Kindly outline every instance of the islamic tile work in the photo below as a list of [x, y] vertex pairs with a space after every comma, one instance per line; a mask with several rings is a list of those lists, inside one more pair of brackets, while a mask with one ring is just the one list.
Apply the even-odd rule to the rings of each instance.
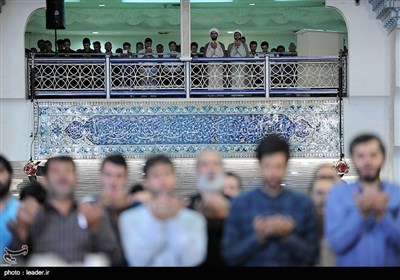
[[86, 159], [101, 158], [112, 153], [123, 153], [129, 158], [139, 158], [156, 153], [168, 154], [174, 157], [195, 157], [200, 151], [208, 149], [217, 150], [227, 157], [253, 157], [256, 144], [263, 136], [272, 133], [278, 133], [290, 141], [293, 157], [338, 157], [339, 143], [338, 134], [339, 114], [338, 105], [335, 99], [319, 100], [296, 100], [283, 101], [261, 100], [247, 101], [150, 101], [115, 102], [111, 101], [91, 102], [38, 102], [35, 108], [35, 125], [38, 132], [35, 142], [35, 159], [43, 159], [56, 155], [70, 155], [77, 159]]

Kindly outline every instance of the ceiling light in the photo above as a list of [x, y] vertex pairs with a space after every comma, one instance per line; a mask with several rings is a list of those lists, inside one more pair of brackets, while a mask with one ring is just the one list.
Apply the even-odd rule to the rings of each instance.
[[99, 34], [99, 32], [95, 31], [93, 31], [92, 34]]
[[257, 4], [253, 3], [249, 3], [250, 6], [255, 6]]
[[101, 7], [105, 7], [107, 5], [103, 4], [100, 4], [97, 6]]
[[233, 31], [228, 31], [227, 33], [229, 34], [233, 34]]
[[281, 183], [281, 184], [279, 185], [283, 187], [287, 185], [285, 183]]
[[300, 173], [296, 171], [292, 171], [291, 174], [292, 175], [298, 175]]

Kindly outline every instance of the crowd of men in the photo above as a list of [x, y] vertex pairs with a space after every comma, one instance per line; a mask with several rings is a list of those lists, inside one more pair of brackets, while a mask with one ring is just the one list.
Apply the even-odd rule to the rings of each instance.
[[[123, 155], [111, 155], [104, 159], [100, 168], [101, 193], [79, 200], [74, 195], [77, 183], [76, 168], [72, 158], [65, 156], [50, 157], [46, 162], [41, 185], [36, 184], [26, 188], [21, 194], [19, 201], [9, 193], [13, 172], [10, 162], [0, 155], [0, 226], [1, 230], [0, 243], [4, 261], [12, 261], [17, 265], [68, 265], [139, 266], [380, 266], [400, 266], [400, 187], [380, 179], [380, 172], [385, 160], [386, 152], [381, 140], [373, 135], [361, 135], [353, 140], [350, 147], [351, 157], [360, 179], [350, 185], [340, 180], [333, 166], [322, 166], [317, 170], [308, 195], [301, 194], [282, 186], [290, 156], [288, 143], [277, 135], [269, 135], [261, 141], [256, 150], [256, 154], [263, 183], [259, 188], [243, 191], [241, 180], [237, 175], [225, 172], [226, 167], [218, 153], [209, 150], [199, 155], [196, 168], [198, 192], [187, 201], [174, 194], [177, 178], [173, 163], [166, 155], [155, 155], [147, 159], [143, 169], [143, 185], [136, 185], [126, 194], [128, 166]], [[11, 255], [26, 249], [24, 256]]]
[[[57, 40], [56, 50], [53, 50], [52, 41], [40, 39], [37, 43], [37, 48], [26, 49], [26, 54], [33, 53], [37, 56], [42, 57], [47, 57], [57, 55], [61, 57], [95, 57], [107, 55], [128, 58], [180, 58], [180, 46], [174, 41], [168, 42], [168, 49], [166, 52], [163, 44], [157, 44], [154, 49], [152, 38], [147, 38], [142, 42], [137, 42], [134, 50], [130, 42], [124, 42], [122, 46], [114, 50], [111, 42], [106, 42], [103, 50], [100, 41], [90, 42], [90, 38], [84, 38], [82, 42], [82, 48], [77, 50], [71, 49], [71, 42], [69, 38]], [[261, 52], [257, 52], [258, 44], [256, 41], [251, 41], [248, 46], [242, 31], [236, 29], [233, 33], [233, 41], [226, 49], [224, 44], [218, 41], [219, 31], [217, 28], [212, 28], [209, 33], [211, 41], [199, 49], [199, 45], [196, 41], [191, 43], [191, 57], [262, 57], [269, 56], [273, 57], [278, 56], [297, 56], [296, 47], [295, 43], [289, 43], [288, 52], [282, 44], [270, 50], [268, 41], [261, 42]]]

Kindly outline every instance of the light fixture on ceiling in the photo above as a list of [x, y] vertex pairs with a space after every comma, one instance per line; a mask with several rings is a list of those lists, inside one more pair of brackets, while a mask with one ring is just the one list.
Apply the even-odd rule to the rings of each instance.
[[249, 6], [255, 6], [257, 4], [253, 3], [249, 3]]
[[227, 31], [228, 34], [233, 34], [233, 31]]
[[298, 175], [300, 173], [296, 171], [292, 171], [291, 174], [292, 175]]
[[99, 34], [99, 32], [95, 31], [93, 31], [92, 34]]
[[287, 185], [285, 183], [281, 183], [281, 184], [279, 185], [283, 187]]
[[97, 6], [101, 7], [105, 7], [107, 5], [103, 4], [100, 4]]

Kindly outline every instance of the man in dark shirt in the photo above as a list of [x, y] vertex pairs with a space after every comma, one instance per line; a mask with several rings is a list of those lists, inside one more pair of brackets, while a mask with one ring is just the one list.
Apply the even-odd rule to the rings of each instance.
[[58, 52], [62, 55], [60, 56], [70, 56], [71, 53], [75, 53], [75, 51], [71, 49], [71, 42], [69, 38], [66, 38], [63, 40], [64, 44], [64, 48], [60, 51]]
[[[118, 225], [118, 219], [121, 212], [130, 206], [125, 190], [127, 182], [128, 176], [127, 164], [125, 158], [121, 155], [111, 155], [104, 159], [101, 166], [101, 171], [100, 180], [103, 187], [101, 197], [101, 201], [104, 207], [106, 217], [109, 221], [114, 234], [117, 238], [118, 242], [118, 254], [123, 254], [121, 245], [120, 236]], [[126, 265], [125, 261], [114, 265]]]
[[67, 263], [82, 263], [87, 254], [100, 252], [105, 254], [112, 264], [121, 262], [122, 258], [116, 237], [113, 233], [109, 224], [102, 214], [101, 208], [91, 203], [77, 204], [74, 198], [74, 193], [77, 179], [73, 160], [69, 157], [61, 156], [48, 159], [45, 166], [43, 185], [46, 190], [47, 196], [42, 208], [34, 198], [28, 198], [22, 202], [18, 214], [16, 224], [10, 226], [15, 233], [12, 247], [15, 251], [21, 249], [21, 245], [27, 245], [29, 249], [28, 259], [32, 256], [52, 253]]
[[264, 180], [263, 186], [254, 190], [245, 193], [233, 200], [231, 206], [225, 227], [223, 239], [223, 256], [228, 265], [235, 266], [312, 266], [317, 260], [319, 248], [319, 239], [315, 212], [311, 200], [307, 197], [282, 187], [281, 183], [286, 171], [289, 154], [289, 146], [287, 142], [276, 135], [270, 135], [261, 141], [256, 151], [260, 166], [260, 170]]
[[208, 244], [207, 249], [207, 256], [202, 265], [205, 266], [223, 266], [224, 264], [221, 254], [221, 244], [223, 229], [226, 217], [228, 213], [229, 205], [229, 200], [222, 194], [222, 190], [225, 176], [220, 155], [215, 152], [209, 151], [201, 154], [198, 159], [197, 166], [197, 173], [198, 179], [197, 186], [200, 192], [197, 194], [191, 197], [189, 208], [199, 211], [206, 217], [207, 221]]
[[84, 38], [82, 42], [83, 46], [83, 49], [81, 49], [77, 50], [77, 53], [79, 53], [83, 54], [83, 57], [88, 57], [92, 56], [90, 54], [96, 53], [96, 51], [90, 48], [90, 39], [88, 38]]
[[101, 43], [99, 41], [95, 41], [94, 43], [93, 41], [93, 46], [95, 53], [100, 54], [104, 53], [101, 51]]

